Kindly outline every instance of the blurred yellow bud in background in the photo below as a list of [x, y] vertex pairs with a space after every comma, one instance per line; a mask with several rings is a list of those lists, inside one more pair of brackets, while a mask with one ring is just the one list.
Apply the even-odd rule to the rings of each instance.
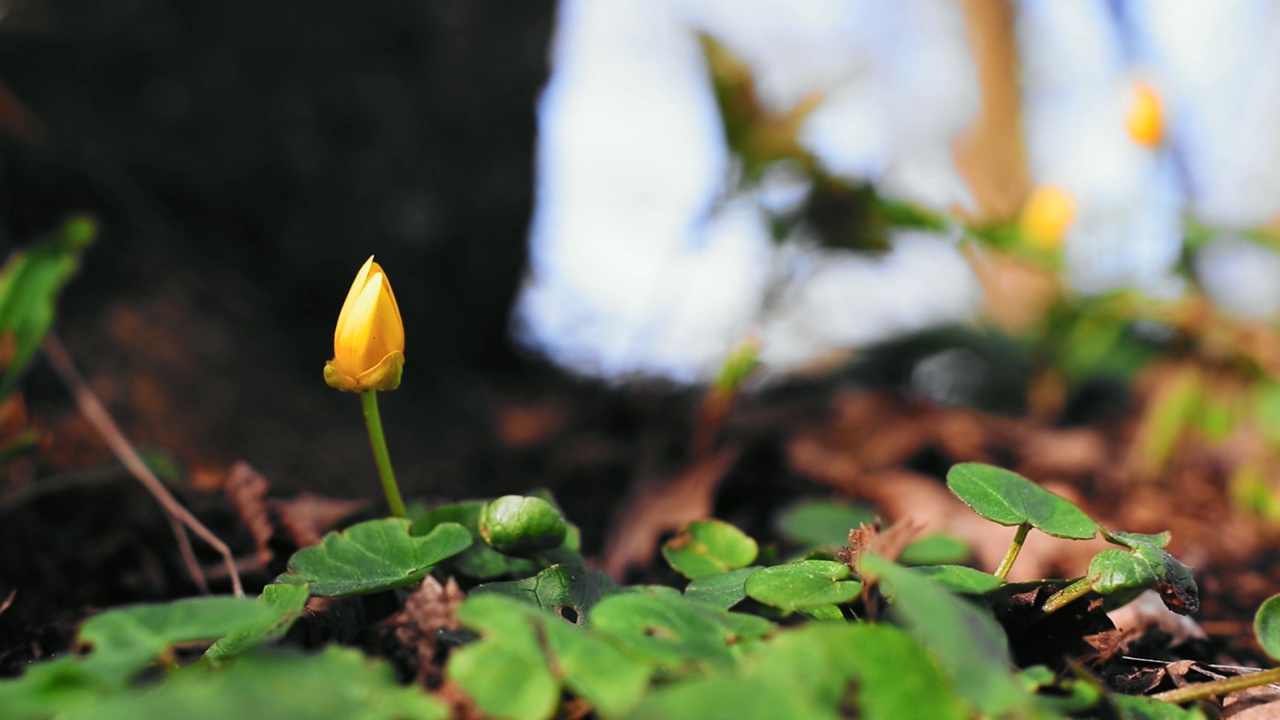
[[1155, 147], [1162, 142], [1164, 134], [1164, 114], [1163, 105], [1160, 95], [1150, 83], [1139, 81], [1134, 85], [1126, 117], [1127, 130], [1134, 142], [1145, 147]]
[[370, 390], [392, 390], [399, 386], [404, 359], [404, 329], [399, 309], [390, 285], [381, 267], [370, 256], [356, 276], [340, 312], [334, 336], [334, 359], [326, 363], [324, 374], [326, 382], [336, 389], [355, 392]]
[[1036, 187], [1025, 204], [1021, 215], [1020, 226], [1023, 237], [1030, 245], [1045, 250], [1052, 250], [1060, 247], [1071, 224], [1075, 219], [1076, 205], [1074, 196], [1063, 188], [1047, 184]]

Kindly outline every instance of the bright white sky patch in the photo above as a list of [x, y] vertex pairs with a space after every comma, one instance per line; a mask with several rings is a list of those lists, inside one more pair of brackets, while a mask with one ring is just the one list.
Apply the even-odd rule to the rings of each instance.
[[774, 246], [755, 197], [723, 201], [731, 169], [696, 32], [709, 32], [754, 66], [763, 100], [777, 109], [788, 109], [807, 92], [827, 92], [836, 100], [818, 111], [803, 135], [828, 165], [856, 176], [880, 178], [895, 195], [941, 205], [968, 200], [950, 160], [949, 139], [963, 128], [976, 106], [976, 91], [958, 8], [943, 0], [922, 0], [893, 6], [877, 2], [728, 0], [562, 0], [551, 82], [542, 98], [537, 205], [531, 236], [532, 272], [516, 315], [519, 339], [571, 368], [611, 378], [644, 372], [690, 381], [714, 374], [727, 352], [752, 331], [765, 339], [764, 357], [782, 365], [796, 364], [832, 347], [866, 342], [909, 329], [965, 317], [972, 305], [972, 280], [950, 241], [933, 240], [934, 251], [920, 252], [912, 243], [882, 260]]
[[[692, 381], [713, 374], [727, 351], [750, 332], [762, 337], [764, 357], [778, 367], [792, 366], [830, 348], [860, 345], [969, 315], [977, 296], [971, 275], [949, 239], [912, 237], [883, 260], [817, 249], [802, 236], [776, 247], [769, 238], [755, 197], [724, 201], [732, 170], [695, 32], [705, 30], [753, 66], [764, 102], [782, 111], [811, 91], [827, 96], [802, 129], [801, 138], [831, 172], [875, 181], [880, 192], [940, 209], [971, 201], [952, 164], [950, 144], [976, 111], [978, 94], [959, 6], [949, 0], [562, 0], [552, 78], [541, 102], [537, 205], [531, 233], [531, 274], [515, 318], [520, 340], [570, 368], [610, 377], [646, 372]], [[1280, 24], [1280, 4], [1238, 0], [1207, 4], [1197, 0], [1024, 0], [1018, 4], [1028, 151], [1035, 181], [1060, 184], [1078, 198], [1078, 215], [1066, 241], [1071, 283], [1086, 293], [1127, 285], [1165, 293], [1180, 250], [1182, 214], [1189, 209], [1213, 224], [1256, 225], [1280, 208], [1280, 45], [1270, 37]], [[1124, 114], [1132, 84], [1140, 78], [1155, 85], [1165, 100], [1171, 145], [1155, 149], [1137, 146], [1125, 135]]]

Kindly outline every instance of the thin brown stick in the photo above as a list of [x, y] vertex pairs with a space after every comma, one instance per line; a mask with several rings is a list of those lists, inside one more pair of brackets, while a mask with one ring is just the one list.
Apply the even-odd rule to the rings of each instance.
[[193, 514], [177, 501], [145, 463], [98, 398], [77, 370], [67, 350], [55, 334], [49, 333], [42, 344], [42, 351], [54, 369], [71, 391], [80, 411], [101, 436], [113, 453], [156, 499], [171, 519], [184, 560], [193, 579], [203, 592], [208, 592], [205, 580], [182, 528], [187, 528], [203, 540], [222, 556], [236, 597], [245, 597], [235, 561], [228, 546], [202, 524]]
[[171, 528], [177, 542], [181, 557], [200, 593], [204, 595], [210, 594], [205, 573], [194, 553], [192, 545], [185, 529], [179, 519], [170, 514], [166, 513], [170, 522]]

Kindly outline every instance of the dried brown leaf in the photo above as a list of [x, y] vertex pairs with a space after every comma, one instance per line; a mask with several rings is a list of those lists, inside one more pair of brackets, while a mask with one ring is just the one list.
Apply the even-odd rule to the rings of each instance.
[[252, 535], [257, 550], [256, 555], [257, 562], [264, 567], [272, 560], [274, 554], [270, 548], [269, 543], [274, 531], [265, 497], [271, 488], [269, 482], [248, 463], [238, 460], [230, 469], [223, 487], [225, 493], [236, 509], [239, 516]]
[[874, 525], [863, 524], [849, 532], [848, 537], [849, 546], [838, 553], [838, 558], [851, 568], [856, 569], [858, 560], [861, 554], [868, 551], [891, 560], [896, 560], [902, 553], [920, 534], [921, 524], [910, 518], [906, 518], [885, 530], [881, 530], [878, 517]]
[[515, 448], [529, 447], [546, 441], [564, 428], [569, 419], [569, 414], [565, 407], [553, 402], [544, 402], [539, 404], [527, 405], [507, 405], [497, 409], [494, 416], [495, 429], [499, 438], [505, 445]]
[[300, 548], [319, 544], [323, 534], [334, 527], [338, 522], [363, 508], [367, 503], [361, 500], [347, 500], [328, 498], [309, 493], [303, 493], [290, 500], [279, 500], [272, 502], [281, 524]]
[[429, 574], [415, 592], [408, 596], [402, 609], [388, 621], [396, 627], [395, 635], [401, 643], [415, 651], [418, 663], [418, 681], [425, 683], [433, 683], [439, 680], [439, 669], [432, 664], [437, 651], [438, 632], [443, 629], [456, 631], [462, 628], [454, 613], [466, 597], [452, 577], [443, 585]]
[[1280, 691], [1273, 687], [1267, 687], [1251, 689], [1259, 692], [1246, 697], [1240, 697], [1230, 696], [1224, 700], [1223, 718], [1233, 720], [1280, 720]]
[[627, 500], [622, 503], [604, 554], [604, 571], [619, 579], [629, 567], [646, 565], [653, 560], [661, 534], [674, 532], [688, 522], [707, 518], [711, 514], [716, 487], [741, 454], [741, 448], [731, 446], [721, 449], [711, 456], [694, 464], [675, 478], [667, 481], [640, 481], [635, 484]]
[[28, 412], [22, 395], [15, 393], [0, 401], [0, 443], [5, 442], [9, 439], [17, 436], [27, 429], [29, 422]]
[[1153, 628], [1162, 631], [1170, 637], [1169, 647], [1180, 645], [1193, 638], [1207, 639], [1208, 635], [1190, 616], [1181, 615], [1171, 611], [1155, 591], [1147, 590], [1132, 601], [1108, 614], [1116, 628], [1142, 636]]

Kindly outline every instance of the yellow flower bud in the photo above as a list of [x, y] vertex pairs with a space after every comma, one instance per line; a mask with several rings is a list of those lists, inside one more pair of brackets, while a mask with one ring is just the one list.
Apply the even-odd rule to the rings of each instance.
[[1129, 135], [1134, 142], [1145, 147], [1154, 147], [1162, 143], [1164, 131], [1164, 114], [1162, 100], [1154, 87], [1146, 82], [1138, 82], [1134, 86], [1126, 118], [1126, 124]]
[[404, 358], [404, 329], [399, 309], [390, 285], [381, 267], [370, 256], [356, 276], [340, 312], [334, 336], [334, 359], [326, 363], [324, 373], [326, 383], [339, 390], [358, 392], [368, 390], [391, 391], [399, 386]]
[[1041, 185], [1034, 190], [1024, 206], [1020, 222], [1021, 232], [1028, 243], [1043, 250], [1054, 250], [1061, 245], [1069, 228], [1075, 217], [1075, 199], [1069, 192], [1055, 185]]

